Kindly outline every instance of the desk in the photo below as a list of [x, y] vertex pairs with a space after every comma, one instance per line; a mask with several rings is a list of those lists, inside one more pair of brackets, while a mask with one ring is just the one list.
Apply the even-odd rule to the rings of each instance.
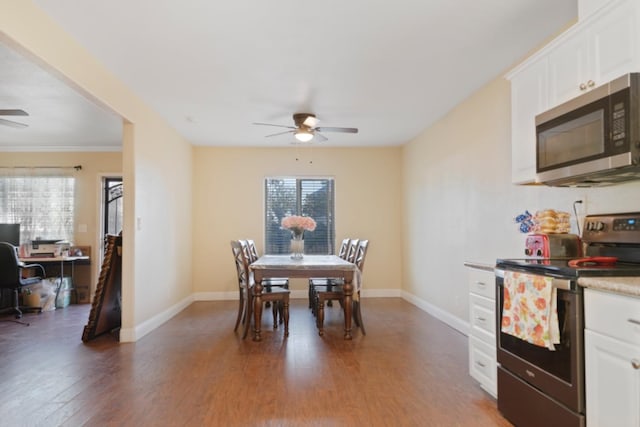
[[58, 296], [64, 281], [64, 263], [71, 263], [72, 273], [71, 271], [71, 276], [73, 279], [73, 273], [74, 263], [77, 261], [87, 261], [91, 258], [88, 256], [57, 256], [55, 257], [20, 257], [19, 260], [27, 264], [47, 264], [60, 263], [60, 282], [56, 289], [56, 303], [58, 300]]
[[348, 340], [352, 339], [351, 331], [352, 311], [353, 280], [356, 267], [353, 263], [344, 260], [334, 255], [306, 255], [300, 260], [291, 259], [290, 255], [264, 255], [249, 266], [254, 275], [255, 284], [253, 288], [255, 325], [254, 332], [254, 341], [260, 341], [262, 308], [261, 296], [263, 287], [261, 283], [264, 278], [277, 277], [302, 278], [321, 277], [344, 278], [343, 288], [345, 296], [343, 307], [344, 311], [345, 330], [344, 339]]

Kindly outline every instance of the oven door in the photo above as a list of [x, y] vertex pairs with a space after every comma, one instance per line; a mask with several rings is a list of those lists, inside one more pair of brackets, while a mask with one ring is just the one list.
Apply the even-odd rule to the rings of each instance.
[[[503, 306], [503, 294], [504, 278], [497, 274], [496, 283], [497, 361], [503, 368], [575, 412], [585, 413], [584, 393], [583, 336], [583, 313], [581, 289], [571, 290], [571, 281], [556, 279], [553, 284], [558, 283], [557, 300], [557, 308], [561, 342], [554, 351], [534, 345], [508, 334], [501, 332], [501, 325]], [[498, 390], [499, 397], [502, 391]]]

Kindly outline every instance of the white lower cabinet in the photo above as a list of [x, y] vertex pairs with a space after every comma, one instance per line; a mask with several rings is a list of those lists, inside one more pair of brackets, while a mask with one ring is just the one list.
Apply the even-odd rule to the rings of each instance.
[[633, 297], [585, 289], [585, 369], [586, 395], [586, 418], [588, 427], [640, 427], [640, 298]]
[[495, 323], [495, 277], [493, 272], [474, 269], [469, 269], [469, 320], [470, 324], [469, 343], [469, 371], [471, 376], [478, 381], [483, 389], [493, 396], [497, 398], [497, 378]]

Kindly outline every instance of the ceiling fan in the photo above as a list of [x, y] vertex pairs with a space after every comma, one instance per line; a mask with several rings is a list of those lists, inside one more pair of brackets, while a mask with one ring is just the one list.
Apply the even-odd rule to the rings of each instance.
[[[29, 116], [29, 115], [26, 111], [19, 109], [0, 109], [0, 116]], [[14, 121], [12, 120], [4, 119], [0, 117], [0, 125], [3, 125], [18, 128], [24, 128], [29, 126], [23, 123]]]
[[297, 141], [302, 142], [309, 142], [314, 139], [316, 139], [321, 142], [329, 139], [320, 133], [323, 132], [359, 133], [357, 128], [333, 127], [318, 127], [317, 125], [319, 121], [314, 114], [308, 113], [293, 113], [293, 119], [295, 126], [290, 126], [265, 123], [252, 123], [255, 125], [259, 125], [279, 127], [290, 129], [286, 131], [280, 132], [273, 134], [267, 135], [264, 137], [271, 137], [289, 133], [293, 133]]

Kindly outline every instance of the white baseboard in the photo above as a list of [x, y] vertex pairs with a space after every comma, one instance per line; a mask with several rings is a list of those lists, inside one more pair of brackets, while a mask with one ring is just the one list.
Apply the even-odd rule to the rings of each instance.
[[463, 320], [436, 306], [407, 292], [402, 291], [402, 298], [441, 321], [463, 334], [467, 336], [469, 335], [470, 326], [468, 322]]
[[162, 312], [143, 322], [133, 328], [121, 328], [119, 342], [134, 342], [140, 339], [150, 332], [157, 328], [183, 310], [194, 301], [193, 295], [190, 295]]

